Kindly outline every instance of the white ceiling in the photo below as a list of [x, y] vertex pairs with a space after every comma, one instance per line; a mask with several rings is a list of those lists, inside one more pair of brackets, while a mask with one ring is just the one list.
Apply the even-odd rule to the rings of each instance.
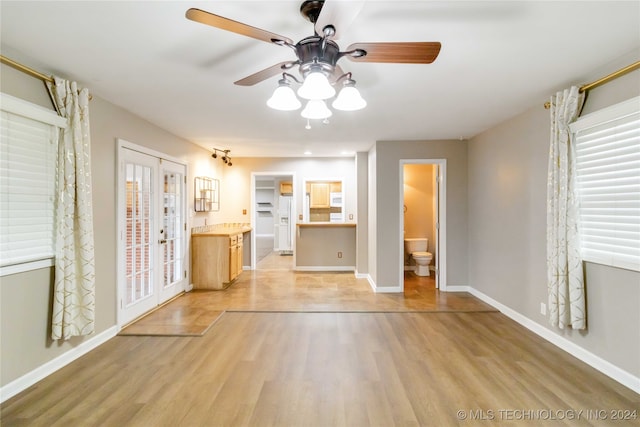
[[288, 37], [296, 41], [312, 34], [312, 25], [298, 13], [301, 0], [273, 1], [121, 1], [43, 2], [2, 0], [0, 4], [2, 53], [40, 71], [74, 79], [87, 86], [93, 94], [122, 107], [167, 130], [207, 148], [230, 148], [233, 156], [299, 156], [307, 149], [318, 155], [340, 156], [343, 151], [365, 151], [377, 140], [467, 139], [545, 100], [557, 90], [592, 77], [593, 70], [634, 51], [640, 56], [640, 1], [553, 2], [549, 1], [368, 1], [338, 43], [343, 48], [354, 42], [393, 41], [440, 41], [443, 47], [437, 60], [429, 65], [354, 63], [344, 59], [339, 62], [345, 71], [351, 71], [368, 106], [364, 111], [335, 113], [328, 124], [314, 123], [309, 131], [298, 112], [283, 112], [271, 110], [264, 104], [277, 85], [277, 76], [250, 87], [235, 86], [233, 82], [276, 63], [296, 58], [291, 50], [190, 21], [184, 17], [187, 8], [196, 7]]

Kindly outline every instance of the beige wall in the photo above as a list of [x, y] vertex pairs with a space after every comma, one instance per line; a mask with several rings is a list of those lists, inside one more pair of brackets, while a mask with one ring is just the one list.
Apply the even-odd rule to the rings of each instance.
[[340, 269], [355, 268], [356, 260], [356, 231], [355, 227], [300, 227], [296, 234], [296, 267], [301, 268], [310, 267], [320, 269], [327, 267], [332, 267]]
[[467, 286], [467, 142], [456, 140], [437, 140], [435, 141], [391, 141], [377, 142], [373, 155], [370, 160], [371, 174], [374, 178], [370, 182], [371, 194], [376, 195], [370, 202], [369, 218], [374, 220], [372, 232], [369, 236], [370, 240], [374, 237], [377, 244], [369, 244], [370, 256], [370, 270], [377, 269], [371, 276], [377, 287], [381, 289], [401, 286], [402, 271], [401, 254], [403, 239], [399, 224], [401, 224], [400, 211], [402, 204], [402, 195], [400, 191], [400, 160], [446, 159], [446, 257], [447, 261], [446, 274], [448, 286]]
[[[221, 176], [218, 164], [212, 162], [207, 151], [167, 132], [93, 94], [93, 99], [90, 104], [90, 120], [92, 144], [91, 155], [93, 174], [93, 195], [96, 269], [96, 335], [116, 325], [116, 137], [178, 158], [188, 163], [189, 176], [187, 188], [192, 202], [194, 173], [217, 177]], [[0, 384], [3, 386], [78, 346], [91, 337], [85, 338], [76, 337], [66, 341], [53, 341], [49, 338], [50, 330], [49, 322], [51, 302], [52, 274], [51, 269], [44, 269], [2, 277], [0, 284], [0, 319], [2, 326], [0, 357]], [[2, 65], [1, 72], [2, 92], [51, 108], [51, 104], [41, 81]], [[190, 201], [188, 211], [193, 221], [203, 221], [206, 216], [211, 223], [217, 222], [218, 213], [193, 215], [193, 207]]]
[[367, 172], [368, 180], [367, 196], [368, 247], [367, 261], [368, 269], [368, 275], [375, 284], [377, 277], [377, 223], [378, 219], [377, 210], [377, 194], [376, 190], [377, 186], [377, 152], [376, 145], [370, 149], [368, 156]]
[[368, 223], [369, 219], [368, 210], [368, 153], [364, 152], [359, 152], [356, 156], [357, 190], [357, 201], [358, 223], [356, 231], [357, 240], [356, 247], [356, 273], [359, 275], [365, 275], [369, 273], [368, 258], [368, 243], [369, 227]]
[[[469, 285], [529, 319], [635, 376], [640, 376], [640, 337], [638, 333], [640, 322], [640, 273], [589, 263], [585, 264], [587, 299], [588, 329], [585, 333], [551, 328], [545, 315], [540, 314], [540, 303], [547, 303], [546, 264], [546, 188], [549, 135], [549, 112], [542, 107], [545, 100], [541, 99], [531, 109], [473, 138], [469, 143]], [[640, 91], [640, 70], [590, 92], [584, 109], [586, 113], [638, 95]], [[595, 71], [589, 81], [594, 80], [638, 59], [637, 56]]]
[[[295, 174], [295, 193], [296, 218], [303, 213], [303, 198], [304, 180], [339, 178], [343, 180], [344, 205], [345, 218], [346, 222], [357, 222], [357, 199], [355, 157], [337, 158], [258, 158], [233, 158], [233, 167], [225, 167], [222, 183], [221, 204], [221, 218], [226, 222], [250, 222], [252, 209], [251, 202], [251, 179], [252, 173]], [[354, 216], [352, 221], [348, 219], [350, 214]], [[245, 209], [247, 214], [242, 214]]]
[[[354, 157], [342, 158], [260, 158], [237, 158], [233, 160], [233, 167], [224, 167], [224, 178], [222, 182], [221, 205], [221, 216], [225, 222], [251, 222], [253, 209], [251, 205], [251, 185], [252, 173], [256, 173], [257, 178], [264, 173], [271, 175], [287, 174], [295, 176], [294, 189], [295, 217], [296, 223], [303, 210], [304, 184], [305, 180], [341, 178], [343, 185], [345, 222], [358, 223], [357, 201], [356, 168]], [[307, 252], [308, 246], [298, 239], [296, 244], [301, 244], [300, 248], [296, 247], [296, 266], [304, 266], [321, 265], [319, 259], [312, 254]], [[326, 239], [324, 240], [333, 250], [321, 253], [325, 254], [322, 258], [327, 266], [355, 266], [355, 260], [335, 259], [334, 252], [340, 249]], [[353, 243], [343, 251], [351, 257], [355, 258], [355, 235]], [[353, 219], [349, 220], [349, 215], [353, 215]], [[245, 265], [249, 265], [245, 257]], [[247, 214], [242, 214], [245, 209]]]

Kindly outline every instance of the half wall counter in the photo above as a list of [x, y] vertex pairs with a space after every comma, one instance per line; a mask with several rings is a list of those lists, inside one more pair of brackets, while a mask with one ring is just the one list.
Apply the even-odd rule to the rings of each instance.
[[296, 232], [296, 270], [301, 271], [356, 271], [356, 223], [318, 222], [297, 223]]

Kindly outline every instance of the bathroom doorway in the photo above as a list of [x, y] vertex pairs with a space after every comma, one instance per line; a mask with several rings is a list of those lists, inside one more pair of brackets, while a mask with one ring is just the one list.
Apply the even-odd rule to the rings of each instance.
[[252, 172], [252, 199], [251, 270], [263, 269], [270, 270], [293, 270], [295, 263], [295, 224], [296, 200], [294, 196], [295, 192], [295, 173], [263, 172]]
[[[400, 237], [400, 261], [401, 265], [399, 282], [402, 286], [403, 292], [405, 287], [405, 271], [413, 284], [417, 280], [423, 282], [435, 281], [435, 288], [446, 292], [446, 250], [446, 226], [445, 222], [446, 202], [446, 159], [410, 159], [400, 161]], [[409, 245], [416, 245], [417, 251], [431, 253], [431, 260], [424, 254], [413, 256], [405, 250], [405, 239], [414, 242]], [[424, 247], [426, 238], [426, 250]]]

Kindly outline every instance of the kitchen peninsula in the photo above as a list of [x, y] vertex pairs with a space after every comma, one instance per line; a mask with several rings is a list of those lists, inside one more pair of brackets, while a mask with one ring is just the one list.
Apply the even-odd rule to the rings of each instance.
[[301, 222], [296, 225], [296, 270], [303, 271], [355, 271], [356, 259], [356, 223], [336, 222]]

